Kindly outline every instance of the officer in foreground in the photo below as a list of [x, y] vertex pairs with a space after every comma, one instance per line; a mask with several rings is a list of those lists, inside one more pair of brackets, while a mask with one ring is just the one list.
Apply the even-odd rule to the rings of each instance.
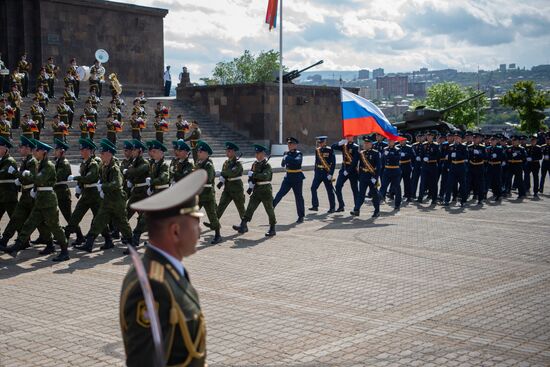
[[154, 311], [148, 310], [135, 266], [131, 267], [124, 280], [120, 300], [120, 322], [126, 357], [126, 366], [154, 366], [155, 346], [152, 335], [153, 312], [157, 312], [163, 342], [162, 351], [168, 366], [204, 366], [206, 357], [206, 328], [197, 293], [191, 284], [189, 274], [181, 262], [184, 257], [190, 256], [196, 252], [196, 245], [200, 236], [200, 216], [198, 202], [198, 196], [206, 183], [207, 175], [204, 170], [200, 169], [185, 177], [170, 188], [142, 201], [132, 204], [131, 208], [143, 213], [149, 230], [149, 244], [142, 258], [143, 263], [152, 292], [156, 307]]

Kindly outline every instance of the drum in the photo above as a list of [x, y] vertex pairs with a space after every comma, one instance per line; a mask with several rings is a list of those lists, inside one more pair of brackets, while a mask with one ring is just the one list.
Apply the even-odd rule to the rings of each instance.
[[9, 69], [0, 69], [0, 75], [9, 75]]
[[78, 74], [80, 81], [88, 81], [88, 80], [90, 77], [90, 67], [86, 66], [80, 66], [76, 69], [76, 73]]

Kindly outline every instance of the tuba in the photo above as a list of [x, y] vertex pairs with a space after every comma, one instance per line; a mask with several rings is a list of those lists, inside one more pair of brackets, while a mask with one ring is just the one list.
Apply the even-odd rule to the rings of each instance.
[[122, 86], [119, 81], [116, 74], [115, 73], [111, 73], [108, 77], [114, 90], [116, 91], [118, 95], [121, 95], [122, 91]]

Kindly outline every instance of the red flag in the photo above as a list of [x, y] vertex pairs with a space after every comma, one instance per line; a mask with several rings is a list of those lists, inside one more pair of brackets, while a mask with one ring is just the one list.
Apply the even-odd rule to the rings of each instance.
[[266, 23], [269, 24], [269, 30], [276, 27], [277, 18], [278, 0], [269, 0], [268, 5], [266, 16]]

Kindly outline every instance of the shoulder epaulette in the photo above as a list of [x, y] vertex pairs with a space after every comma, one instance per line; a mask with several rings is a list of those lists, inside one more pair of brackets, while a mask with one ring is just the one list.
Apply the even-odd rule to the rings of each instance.
[[373, 151], [379, 153], [379, 151], [378, 150], [373, 148], [374, 149], [370, 149]]
[[419, 142], [414, 142], [412, 145], [412, 146], [420, 144]]
[[437, 145], [438, 145], [440, 144], [436, 142], [432, 142], [432, 144]]
[[156, 261], [151, 261], [150, 265], [149, 274], [149, 278], [156, 281], [161, 283], [164, 282], [164, 266], [160, 263]]
[[422, 145], [424, 145], [428, 143], [429, 142], [426, 141], [422, 142]]

